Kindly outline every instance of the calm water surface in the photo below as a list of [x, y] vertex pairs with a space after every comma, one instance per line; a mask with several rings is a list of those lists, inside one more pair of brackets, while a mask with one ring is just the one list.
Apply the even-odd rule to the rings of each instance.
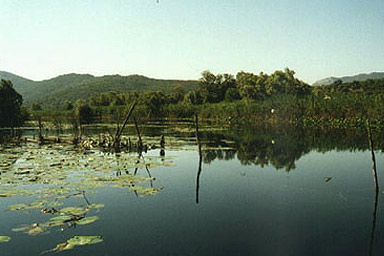
[[[0, 235], [13, 238], [9, 243], [0, 243], [0, 256], [25, 256], [38, 255], [75, 236], [102, 236], [104, 242], [60, 252], [50, 252], [46, 255], [133, 255], [378, 255], [384, 254], [383, 221], [383, 197], [381, 188], [376, 201], [372, 170], [371, 152], [367, 150], [366, 135], [363, 131], [305, 131], [293, 128], [266, 129], [202, 130], [203, 151], [201, 171], [198, 175], [199, 155], [193, 139], [193, 129], [178, 130], [161, 127], [144, 129], [145, 140], [158, 141], [161, 134], [166, 134], [166, 158], [162, 159], [157, 148], [144, 153], [138, 165], [137, 153], [123, 153], [118, 157], [94, 150], [81, 156], [77, 163], [54, 171], [70, 170], [65, 180], [94, 179], [96, 174], [105, 177], [119, 177], [130, 176], [152, 178], [139, 181], [141, 186], [157, 193], [146, 195], [134, 191], [131, 186], [116, 188], [110, 185], [93, 187], [84, 185], [86, 200], [81, 196], [69, 196], [73, 191], [63, 193], [67, 198], [53, 199], [65, 203], [53, 208], [58, 209], [69, 206], [86, 207], [90, 204], [104, 204], [103, 208], [90, 210], [89, 214], [101, 218], [90, 225], [60, 226], [50, 228], [41, 234], [33, 236], [12, 229], [35, 223], [44, 223], [56, 215], [41, 213], [41, 208], [10, 211], [9, 206], [22, 203], [28, 204], [37, 200], [46, 200], [40, 194], [0, 197]], [[16, 161], [9, 167], [2, 169], [0, 192], [9, 191], [9, 181], [5, 175], [30, 168], [57, 168], [55, 163], [73, 158], [72, 153], [63, 160], [60, 156], [71, 149], [44, 146], [40, 149], [28, 144], [12, 149], [2, 148], [1, 152], [3, 164], [10, 155], [18, 155]], [[47, 186], [44, 182], [31, 181], [29, 174], [16, 174], [18, 188], [36, 191]], [[381, 143], [375, 147], [380, 185], [382, 180], [384, 167]], [[65, 183], [56, 182], [51, 176], [52, 183], [48, 186], [65, 188]], [[41, 166], [30, 167], [28, 161], [36, 161], [37, 157]], [[35, 158], [27, 160], [32, 150]], [[113, 167], [104, 168], [109, 162]], [[101, 159], [105, 162], [91, 163]], [[80, 165], [82, 170], [75, 174]]]

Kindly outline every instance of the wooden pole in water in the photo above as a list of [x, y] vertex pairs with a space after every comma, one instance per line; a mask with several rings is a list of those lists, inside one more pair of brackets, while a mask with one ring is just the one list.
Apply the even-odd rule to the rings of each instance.
[[371, 232], [370, 242], [369, 251], [369, 255], [373, 255], [373, 249], [375, 234], [376, 223], [377, 211], [378, 202], [379, 188], [378, 178], [376, 166], [376, 162], [374, 150], [374, 145], [371, 128], [369, 120], [367, 120], [367, 126], [368, 140], [372, 158], [373, 172], [374, 181], [375, 187], [375, 195], [373, 211], [373, 218]]
[[376, 221], [377, 217], [377, 213], [378, 199], [379, 191], [377, 190], [376, 189], [375, 196], [373, 210], [373, 216], [371, 232], [370, 239], [369, 251], [369, 255], [371, 256], [373, 255], [373, 251], [375, 236]]
[[139, 142], [138, 147], [138, 151], [142, 151], [143, 147], [142, 139], [141, 136], [139, 128], [137, 122], [135, 118], [133, 118], [135, 126], [135, 127], [138, 137]]
[[83, 128], [81, 122], [81, 120], [79, 120], [79, 139], [78, 137], [79, 141], [80, 143], [82, 139]]
[[160, 156], [165, 156], [165, 139], [164, 135], [161, 135], [160, 144]]
[[367, 127], [368, 139], [369, 145], [371, 152], [373, 167], [373, 174], [375, 186], [376, 191], [379, 191], [378, 174], [377, 176], [376, 162], [374, 150], [374, 146], [373, 141], [371, 129], [369, 121], [367, 121]]
[[42, 133], [42, 128], [43, 130], [41, 116], [38, 116], [39, 133], [39, 143], [42, 144], [43, 144], [44, 140]]
[[200, 203], [199, 202], [199, 195], [200, 181], [200, 177], [202, 170], [202, 155], [201, 144], [199, 136], [198, 117], [197, 112], [195, 115], [195, 128], [196, 140], [198, 145], [199, 161], [198, 169], [197, 173], [196, 186], [196, 204]]
[[199, 155], [200, 156], [202, 155], [201, 150], [201, 145], [199, 135], [198, 119], [198, 116], [196, 112], [195, 117], [195, 132], [196, 140], [198, 145]]

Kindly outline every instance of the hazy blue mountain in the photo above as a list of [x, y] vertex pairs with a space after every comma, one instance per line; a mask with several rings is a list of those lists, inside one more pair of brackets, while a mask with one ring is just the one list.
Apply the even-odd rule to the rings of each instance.
[[118, 75], [109, 75], [97, 77], [87, 74], [68, 74], [59, 76], [48, 80], [38, 81], [33, 81], [13, 74], [8, 72], [0, 71], [0, 78], [7, 79], [12, 81], [16, 90], [23, 96], [25, 103], [30, 103], [34, 101], [38, 102], [44, 105], [59, 105], [68, 100], [73, 102], [78, 99], [84, 99], [99, 93], [113, 91], [119, 92], [146, 91], [156, 91], [171, 92], [176, 85], [182, 85], [185, 91], [189, 91], [195, 89], [198, 81], [171, 80], [154, 79], [139, 75], [122, 76]]
[[380, 79], [384, 78], [384, 72], [372, 72], [374, 73], [364, 74], [360, 74], [352, 76], [339, 77], [330, 77], [316, 81], [313, 85], [313, 86], [320, 85], [329, 85], [338, 80], [340, 80], [344, 83], [349, 83], [355, 81], [365, 81], [371, 79]]

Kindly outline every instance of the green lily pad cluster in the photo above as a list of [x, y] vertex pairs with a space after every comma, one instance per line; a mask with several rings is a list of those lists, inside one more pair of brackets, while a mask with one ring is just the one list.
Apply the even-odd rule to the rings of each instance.
[[60, 202], [51, 202], [43, 200], [39, 201], [35, 201], [29, 204], [23, 204], [25, 203], [17, 204], [9, 206], [8, 210], [11, 211], [23, 210], [38, 209], [45, 207], [43, 206], [56, 207], [62, 205], [62, 203]]
[[[37, 196], [40, 198], [53, 198], [57, 200], [64, 199], [70, 194], [85, 190], [90, 193], [92, 189], [101, 188], [109, 185], [112, 187], [125, 187], [144, 182], [153, 179], [149, 176], [136, 176], [137, 169], [151, 169], [162, 166], [168, 166], [172, 164], [172, 160], [152, 156], [144, 161], [136, 156], [128, 154], [121, 154], [118, 156], [111, 154], [94, 151], [84, 153], [74, 150], [70, 147], [61, 146], [56, 148], [53, 146], [43, 146], [41, 149], [30, 145], [26, 148], [12, 149], [5, 149], [4, 152], [0, 151], [0, 157], [5, 158], [12, 155], [13, 159], [18, 158], [13, 163], [4, 168], [0, 166], [1, 177], [0, 182], [0, 198], [7, 198], [17, 196]], [[39, 207], [39, 205], [20, 204], [11, 210], [35, 209]], [[39, 189], [31, 189], [29, 185], [39, 185]], [[146, 175], [146, 172], [142, 172], [141, 175]]]
[[[59, 231], [76, 226], [90, 225], [100, 220], [100, 217], [93, 214], [104, 207], [104, 204], [89, 202], [85, 195], [97, 193], [98, 189], [107, 187], [120, 189], [125, 188], [139, 196], [148, 196], [157, 194], [161, 189], [153, 186], [153, 178], [150, 173], [151, 169], [163, 166], [169, 166], [173, 164], [172, 159], [168, 158], [152, 156], [145, 159], [136, 155], [124, 153], [118, 155], [97, 151], [83, 151], [67, 145], [48, 145], [38, 146], [30, 143], [25, 146], [12, 148], [0, 148], [0, 201], [16, 196], [19, 203], [6, 207], [7, 211], [18, 211], [23, 212], [40, 211], [43, 220], [27, 225], [22, 225], [13, 229], [14, 232], [21, 232], [31, 236], [35, 236], [48, 233], [55, 227]], [[89, 245], [102, 242], [102, 238], [98, 236], [76, 236], [59, 245], [49, 251], [60, 251], [72, 249], [77, 246]], [[79, 205], [68, 205], [67, 199], [79, 198], [83, 203]], [[5, 236], [0, 236], [0, 242], [9, 242], [12, 238]], [[21, 201], [25, 197], [25, 202]]]
[[94, 223], [100, 219], [98, 216], [86, 216], [90, 209], [88, 208], [84, 209], [79, 207], [68, 207], [60, 210], [53, 214], [55, 217], [50, 218], [50, 220], [44, 223], [36, 223], [29, 225], [24, 225], [20, 227], [11, 229], [15, 232], [23, 232], [29, 235], [34, 236], [49, 232], [50, 229], [54, 227], [59, 227], [62, 229], [71, 227], [77, 225], [86, 225]]

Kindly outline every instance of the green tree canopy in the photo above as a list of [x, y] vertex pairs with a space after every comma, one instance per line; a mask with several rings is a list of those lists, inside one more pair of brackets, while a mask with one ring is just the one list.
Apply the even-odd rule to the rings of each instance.
[[0, 127], [16, 127], [21, 126], [26, 119], [27, 116], [25, 111], [23, 111], [21, 107], [23, 100], [21, 95], [17, 92], [15, 90], [11, 81], [2, 79], [0, 85]]
[[234, 75], [228, 74], [219, 74], [215, 75], [209, 71], [202, 71], [202, 78], [200, 78], [198, 92], [202, 97], [204, 103], [215, 103], [223, 101], [225, 97], [226, 91], [230, 88], [236, 88], [236, 81], [233, 76]]
[[77, 116], [80, 123], [81, 124], [90, 124], [93, 120], [93, 116], [94, 114], [92, 109], [89, 105], [89, 104], [83, 101], [80, 100], [76, 102], [76, 116]]
[[34, 111], [41, 111], [42, 109], [41, 105], [35, 102], [33, 102], [31, 106], [31, 109]]

